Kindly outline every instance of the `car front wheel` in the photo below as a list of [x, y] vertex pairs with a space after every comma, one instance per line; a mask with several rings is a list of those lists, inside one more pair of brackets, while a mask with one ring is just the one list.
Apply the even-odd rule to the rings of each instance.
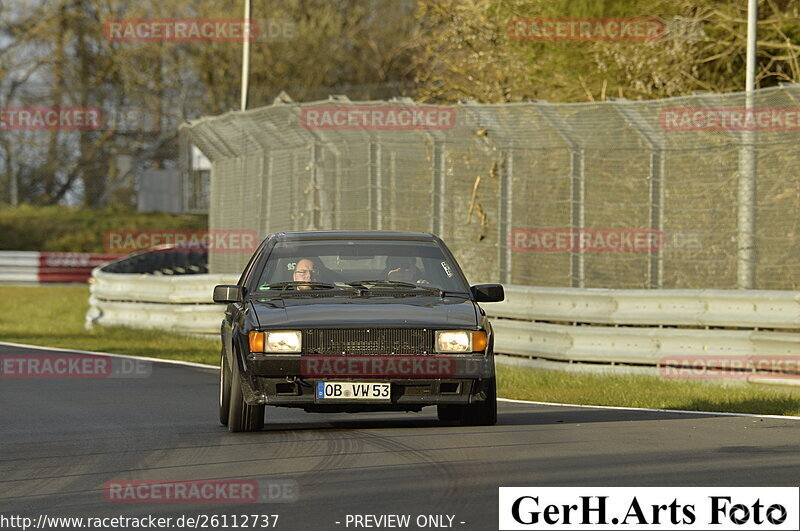
[[224, 350], [222, 351], [220, 365], [219, 392], [219, 418], [221, 425], [228, 426], [230, 405], [231, 385], [231, 380], [230, 369], [227, 362]]
[[491, 378], [485, 387], [486, 399], [482, 402], [461, 407], [459, 422], [463, 425], [478, 426], [487, 426], [497, 424], [496, 386], [496, 382], [495, 378]]
[[253, 432], [263, 430], [265, 407], [264, 405], [249, 405], [245, 402], [240, 381], [240, 371], [237, 362], [233, 363], [231, 378], [230, 405], [228, 419], [228, 428], [230, 432]]

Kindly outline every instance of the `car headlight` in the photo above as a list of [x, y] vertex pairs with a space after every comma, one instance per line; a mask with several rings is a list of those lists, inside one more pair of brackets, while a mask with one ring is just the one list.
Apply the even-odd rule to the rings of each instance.
[[435, 337], [435, 348], [436, 352], [445, 353], [468, 353], [485, 350], [486, 346], [486, 332], [480, 331], [437, 331]]
[[301, 331], [278, 331], [256, 332], [254, 331], [249, 333], [250, 351], [254, 352], [281, 353], [300, 353], [302, 345]]

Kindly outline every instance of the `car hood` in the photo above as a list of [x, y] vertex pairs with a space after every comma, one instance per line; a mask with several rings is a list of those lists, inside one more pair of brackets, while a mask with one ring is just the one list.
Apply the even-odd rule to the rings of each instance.
[[296, 328], [359, 327], [420, 327], [473, 328], [477, 326], [478, 320], [475, 304], [471, 300], [460, 297], [415, 297], [393, 298], [325, 298], [309, 299], [288, 297], [284, 299], [253, 299], [251, 303], [260, 326], [270, 328], [277, 327]]

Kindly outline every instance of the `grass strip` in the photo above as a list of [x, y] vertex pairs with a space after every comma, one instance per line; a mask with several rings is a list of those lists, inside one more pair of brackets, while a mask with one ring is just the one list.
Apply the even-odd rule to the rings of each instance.
[[0, 341], [23, 343], [42, 346], [94, 351], [205, 363], [217, 365], [219, 361], [220, 341], [158, 330], [143, 330], [120, 327], [104, 327], [96, 326], [87, 331], [84, 326], [89, 296], [89, 286], [43, 286], [34, 287], [12, 286], [0, 286]]
[[800, 416], [800, 388], [717, 380], [686, 380], [666, 379], [653, 375], [617, 375], [582, 373], [514, 367], [497, 364], [498, 384], [500, 395], [506, 398], [547, 402], [679, 410], [728, 412]]

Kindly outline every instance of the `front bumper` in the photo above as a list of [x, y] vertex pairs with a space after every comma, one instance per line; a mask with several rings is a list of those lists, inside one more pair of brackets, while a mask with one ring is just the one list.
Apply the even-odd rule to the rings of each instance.
[[[486, 400], [490, 383], [494, 378], [494, 360], [491, 354], [442, 356], [342, 356], [314, 357], [295, 355], [280, 355], [256, 358], [251, 356], [247, 361], [248, 371], [242, 382], [246, 402], [251, 405], [270, 405], [301, 408], [312, 411], [416, 410], [428, 405], [466, 405]], [[360, 400], [331, 402], [317, 400], [315, 391], [317, 382], [323, 381], [391, 382], [391, 401], [373, 402]]]
[[[477, 380], [379, 380], [391, 383], [391, 401], [377, 402], [358, 400], [317, 401], [315, 394], [317, 380], [306, 380], [290, 382], [284, 379], [258, 377], [256, 386], [245, 392], [245, 400], [251, 405], [266, 405], [301, 408], [310, 412], [354, 412], [377, 411], [419, 411], [422, 407], [434, 405], [463, 405], [479, 403], [486, 400], [490, 383], [489, 379]], [[358, 382], [371, 381], [363, 378]], [[334, 381], [344, 381], [342, 378]]]

